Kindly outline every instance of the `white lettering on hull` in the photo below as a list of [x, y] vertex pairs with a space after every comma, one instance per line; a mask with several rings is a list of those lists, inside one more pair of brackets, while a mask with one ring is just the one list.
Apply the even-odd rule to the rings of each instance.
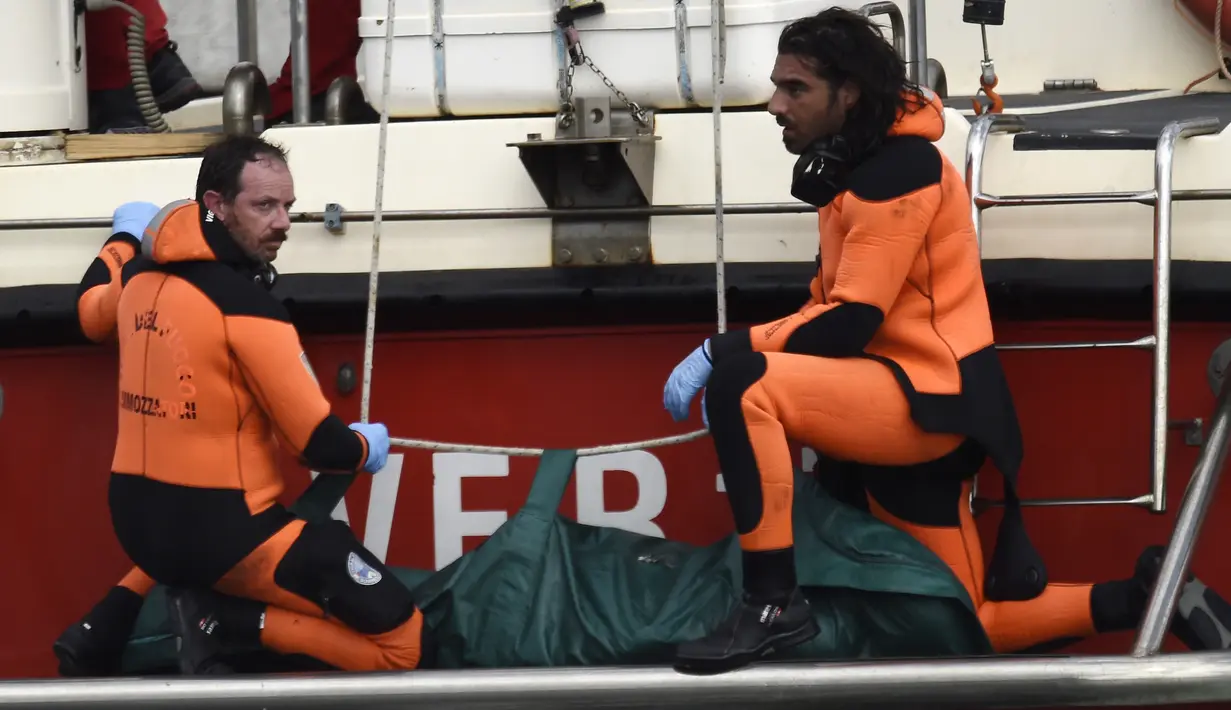
[[[583, 524], [615, 528], [655, 537], [664, 537], [664, 532], [654, 520], [665, 510], [667, 499], [667, 478], [665, 469], [659, 458], [649, 451], [637, 450], [578, 458], [575, 471], [577, 520]], [[466, 510], [462, 503], [462, 481], [468, 478], [496, 478], [509, 476], [509, 458], [502, 455], [467, 453], [434, 453], [432, 457], [434, 537], [434, 564], [438, 571], [463, 555], [464, 537], [488, 537], [507, 521], [508, 513], [503, 510]], [[386, 468], [374, 476], [362, 542], [382, 561], [386, 559], [395, 519], [396, 500], [403, 472], [404, 454], [390, 454]], [[629, 472], [637, 481], [637, 500], [628, 510], [608, 510], [605, 499], [604, 480], [607, 472]], [[805, 447], [802, 452], [802, 465], [807, 471], [816, 461], [815, 452]], [[334, 509], [332, 518], [349, 523], [345, 499]], [[716, 491], [726, 492], [720, 472], [716, 477]], [[314, 480], [318, 474], [314, 471], [309, 473]]]

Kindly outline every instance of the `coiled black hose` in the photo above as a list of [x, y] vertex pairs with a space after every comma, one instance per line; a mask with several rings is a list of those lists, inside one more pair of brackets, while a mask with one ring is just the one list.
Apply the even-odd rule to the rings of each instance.
[[120, 0], [86, 0], [86, 10], [95, 11], [113, 8], [124, 9], [131, 17], [126, 32], [126, 47], [131, 80], [139, 108], [146, 124], [155, 132], [172, 132], [157, 104], [152, 88], [146, 63], [145, 40], [145, 21], [143, 15], [129, 4]]

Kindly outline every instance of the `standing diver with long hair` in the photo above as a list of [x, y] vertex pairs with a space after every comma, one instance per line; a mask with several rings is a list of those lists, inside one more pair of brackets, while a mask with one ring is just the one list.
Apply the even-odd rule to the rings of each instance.
[[[998, 359], [967, 188], [959, 171], [934, 144], [944, 133], [943, 107], [936, 95], [907, 81], [905, 64], [868, 18], [837, 6], [790, 24], [780, 36], [768, 111], [777, 118], [786, 150], [798, 156], [791, 194], [819, 209], [818, 272], [810, 284], [810, 297], [798, 312], [772, 322], [711, 337], [676, 367], [665, 386], [664, 405], [677, 421], [687, 419], [692, 400], [704, 388], [702, 407], [716, 450], [743, 553], [743, 597], [726, 621], [705, 637], [677, 649], [677, 670], [695, 672], [724, 671], [812, 638], [820, 632], [795, 576], [792, 522], [793, 470], [787, 438], [807, 443], [822, 459], [858, 469], [868, 509], [880, 519], [910, 533], [947, 563], [963, 583], [996, 651], [1015, 652], [1047, 642], [1133, 628], [1141, 616], [1162, 548], [1146, 550], [1132, 578], [1100, 584], [1048, 584], [1045, 568], [1025, 533], [1015, 490], [1024, 447], [1013, 401]], [[1004, 477], [1007, 504], [996, 553], [986, 571], [968, 502], [971, 479], [988, 457]], [[1192, 645], [1199, 638], [1182, 614], [1172, 629]], [[1205, 645], [1224, 646], [1217, 631]]]

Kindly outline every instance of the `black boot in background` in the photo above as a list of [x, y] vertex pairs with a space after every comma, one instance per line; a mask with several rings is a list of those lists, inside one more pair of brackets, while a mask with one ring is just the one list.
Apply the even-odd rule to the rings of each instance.
[[[1176, 610], [1169, 630], [1192, 651], [1231, 649], [1231, 604], [1190, 572], [1181, 588]], [[1153, 546], [1145, 550], [1137, 561], [1134, 577], [1147, 599], [1157, 579], [1165, 551], [1164, 546]]]
[[205, 95], [204, 91], [178, 54], [178, 45], [173, 41], [153, 55], [148, 63], [151, 87], [160, 111], [164, 113], [172, 112]]

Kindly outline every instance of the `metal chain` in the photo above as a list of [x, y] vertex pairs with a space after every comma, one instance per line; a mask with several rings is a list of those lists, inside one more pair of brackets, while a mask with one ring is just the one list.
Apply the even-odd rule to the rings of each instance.
[[557, 121], [559, 129], [566, 130], [571, 128], [575, 120], [575, 107], [572, 102], [573, 86], [572, 80], [575, 68], [575, 65], [570, 62], [566, 71], [565, 84], [565, 89], [563, 97], [559, 116]]
[[[642, 127], [648, 127], [648, 117], [646, 111], [637, 103], [629, 99], [594, 63], [578, 42], [575, 46], [584, 63], [597, 75], [604, 84], [625, 106], [629, 111], [633, 119]], [[565, 88], [561, 113], [558, 122], [559, 128], [566, 129], [572, 126], [575, 119], [575, 108], [572, 102], [573, 86], [573, 78], [576, 65], [570, 62], [566, 73]]]

